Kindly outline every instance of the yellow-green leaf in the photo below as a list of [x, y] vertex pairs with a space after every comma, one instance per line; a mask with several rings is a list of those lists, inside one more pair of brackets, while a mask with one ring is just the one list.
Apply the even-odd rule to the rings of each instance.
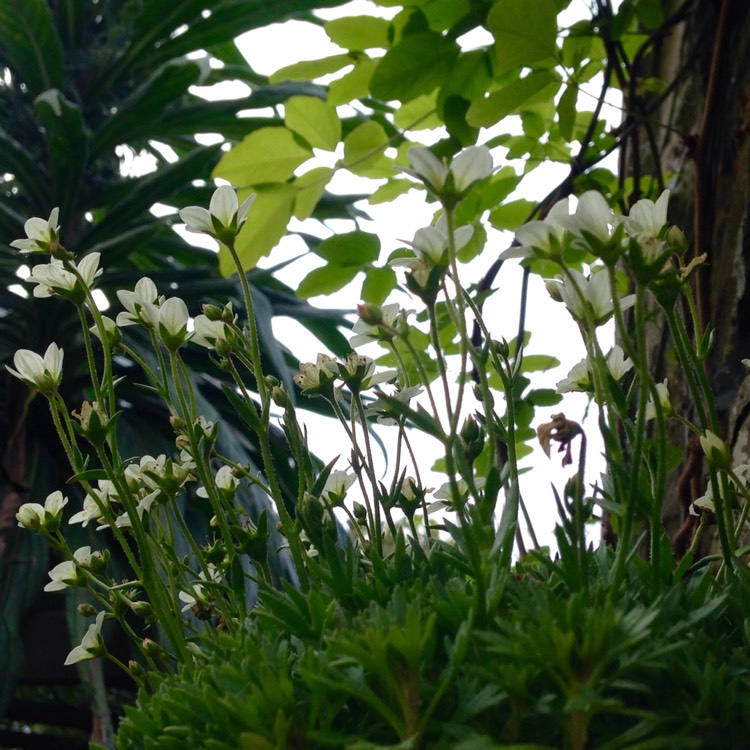
[[440, 34], [429, 31], [406, 35], [386, 53], [375, 71], [371, 83], [372, 94], [379, 99], [408, 101], [423, 94], [428, 94], [441, 85], [449, 76], [460, 51], [458, 43]]
[[[240, 231], [236, 239], [236, 250], [244, 270], [253, 269], [261, 257], [268, 255], [286, 233], [287, 226], [291, 218], [297, 192], [296, 188], [291, 184], [279, 184], [268, 186], [261, 186], [254, 188], [256, 196], [247, 221]], [[237, 272], [227, 249], [222, 246], [219, 252], [219, 263], [221, 274], [228, 276]]]
[[565, 140], [570, 141], [572, 137], [576, 119], [576, 106], [578, 94], [578, 87], [573, 83], [569, 83], [559, 100], [557, 108], [558, 112], [558, 120], [560, 132]]
[[426, 129], [435, 129], [443, 124], [437, 112], [437, 89], [431, 93], [420, 96], [400, 106], [394, 116], [394, 124], [401, 129], [414, 131]]
[[329, 84], [328, 102], [335, 106], [353, 101], [355, 99], [366, 97], [369, 93], [370, 81], [379, 61], [362, 56], [357, 62], [352, 70]]
[[300, 283], [297, 289], [297, 295], [303, 299], [319, 295], [327, 295], [339, 290], [355, 278], [361, 269], [357, 266], [339, 266], [335, 264], [328, 264], [310, 272]]
[[389, 36], [390, 22], [386, 19], [373, 16], [353, 16], [331, 20], [325, 24], [325, 30], [331, 41], [346, 49], [354, 51], [362, 51], [373, 48], [387, 48], [389, 44]]
[[396, 274], [390, 266], [372, 267], [367, 270], [366, 277], [363, 283], [361, 293], [361, 297], [364, 302], [377, 305], [382, 305], [392, 290], [396, 287], [397, 283]]
[[466, 117], [468, 123], [475, 127], [488, 127], [495, 124], [510, 114], [516, 112], [521, 105], [531, 104], [537, 100], [554, 96], [560, 85], [560, 77], [555, 71], [545, 71], [530, 73], [524, 78], [513, 82], [494, 92], [487, 97], [473, 102], [469, 108]]
[[495, 76], [499, 76], [511, 70], [541, 62], [554, 57], [557, 50], [557, 8], [554, 0], [496, 0], [487, 17], [487, 26], [494, 36], [496, 55]]
[[341, 266], [354, 266], [361, 268], [377, 260], [380, 249], [380, 241], [377, 235], [358, 230], [342, 234], [336, 234], [324, 240], [317, 249], [316, 253], [329, 262]]
[[325, 192], [326, 187], [334, 172], [331, 168], [323, 167], [317, 167], [296, 178], [293, 184], [297, 190], [294, 208], [294, 215], [296, 219], [303, 220], [310, 217]]
[[214, 170], [213, 175], [227, 180], [238, 187], [273, 182], [282, 182], [291, 177], [295, 169], [312, 156], [312, 151], [299, 143], [290, 130], [284, 127], [266, 127], [252, 132], [222, 157]]
[[344, 141], [344, 165], [355, 174], [367, 177], [390, 177], [392, 174], [391, 161], [385, 157], [384, 152], [389, 142], [388, 136], [382, 126], [377, 122], [370, 120], [358, 126], [348, 134]]
[[335, 150], [341, 137], [341, 123], [335, 108], [318, 97], [306, 96], [294, 96], [285, 101], [285, 123], [287, 127], [305, 140], [310, 146], [330, 151]]
[[380, 186], [369, 198], [369, 204], [376, 204], [392, 201], [397, 197], [407, 192], [416, 185], [413, 181], [401, 178], [389, 179], [385, 184]]
[[338, 71], [356, 61], [350, 54], [340, 54], [319, 59], [299, 62], [282, 68], [271, 75], [268, 80], [272, 83], [278, 83], [286, 81], [310, 81]]
[[495, 228], [503, 230], [515, 230], [527, 221], [536, 204], [528, 200], [521, 199], [500, 205], [490, 213], [490, 222]]

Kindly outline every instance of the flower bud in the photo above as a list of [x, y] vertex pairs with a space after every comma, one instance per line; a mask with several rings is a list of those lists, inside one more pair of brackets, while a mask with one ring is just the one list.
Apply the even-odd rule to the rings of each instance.
[[727, 469], [731, 468], [731, 453], [727, 444], [714, 433], [710, 431], [706, 431], [706, 433], [699, 438], [701, 447], [709, 463], [717, 468], [723, 469]]
[[81, 616], [86, 617], [92, 617], [96, 615], [98, 611], [92, 604], [86, 602], [82, 602], [77, 607], [77, 611]]

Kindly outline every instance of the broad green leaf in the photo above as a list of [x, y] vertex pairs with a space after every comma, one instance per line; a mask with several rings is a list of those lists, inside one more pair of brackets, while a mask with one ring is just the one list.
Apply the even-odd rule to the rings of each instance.
[[516, 112], [521, 105], [528, 104], [554, 96], [560, 85], [560, 75], [553, 71], [539, 71], [530, 74], [523, 78], [513, 82], [494, 92], [487, 97], [473, 102], [467, 114], [467, 122], [471, 125], [477, 127], [488, 127], [495, 124], [510, 114]]
[[509, 71], [523, 67], [528, 67], [554, 57], [557, 50], [557, 10], [554, 0], [496, 0], [487, 17], [487, 25], [496, 40], [495, 76], [499, 76]]
[[88, 154], [89, 135], [79, 106], [69, 101], [56, 89], [50, 89], [35, 99], [35, 110], [44, 129], [51, 166], [53, 181], [51, 200], [58, 206], [65, 217], [75, 203]]
[[525, 355], [523, 358], [520, 371], [526, 373], [550, 370], [560, 365], [560, 361], [556, 358], [550, 355], [539, 354], [541, 355]]
[[451, 95], [445, 99], [442, 109], [442, 116], [449, 135], [459, 141], [462, 146], [466, 146], [473, 145], [476, 141], [479, 133], [479, 129], [469, 125], [466, 118], [469, 109], [471, 105], [470, 101], [458, 95]]
[[[279, 184], [253, 188], [256, 196], [247, 221], [236, 238], [236, 250], [243, 268], [247, 270], [254, 268], [260, 258], [269, 254], [285, 234], [293, 212], [297, 190], [292, 184]], [[227, 249], [222, 247], [219, 253], [219, 265], [222, 275], [228, 276], [236, 272], [235, 268]]]
[[354, 266], [360, 268], [377, 260], [380, 249], [380, 240], [376, 235], [358, 230], [347, 233], [334, 235], [324, 240], [317, 249], [316, 253], [329, 262], [341, 266]]
[[340, 266], [330, 263], [320, 268], [314, 269], [301, 281], [297, 289], [297, 293], [303, 300], [314, 296], [331, 294], [339, 290], [354, 279], [361, 269], [357, 266]]
[[395, 111], [394, 122], [396, 126], [404, 130], [416, 131], [427, 129], [434, 129], [443, 124], [437, 112], [437, 89], [431, 93], [420, 96], [404, 104]]
[[576, 119], [576, 106], [578, 95], [578, 86], [571, 82], [567, 86], [558, 103], [558, 119], [560, 132], [565, 140], [570, 141], [572, 137]]
[[489, 214], [490, 222], [495, 228], [503, 230], [515, 230], [527, 221], [536, 204], [523, 198], [500, 205]]
[[188, 87], [199, 82], [204, 71], [197, 61], [180, 60], [170, 62], [156, 71], [118, 106], [117, 112], [109, 118], [96, 134], [92, 144], [92, 150], [96, 153], [113, 147], [132, 138], [132, 133], [142, 127], [145, 122], [159, 123], [160, 115], [176, 101], [184, 98]]
[[311, 150], [299, 144], [290, 130], [285, 127], [268, 127], [254, 131], [244, 138], [242, 142], [223, 155], [213, 172], [214, 176], [224, 178], [236, 186], [240, 187], [271, 182], [282, 182], [291, 177], [295, 169], [312, 156]]
[[350, 102], [355, 99], [366, 97], [370, 90], [370, 81], [380, 60], [367, 58], [360, 58], [352, 70], [340, 78], [330, 83], [328, 94], [328, 102], [334, 106]]
[[358, 126], [348, 134], [344, 141], [344, 166], [355, 174], [367, 177], [391, 177], [392, 173], [390, 160], [386, 158], [384, 152], [389, 143], [389, 138], [381, 125], [372, 119]]
[[4, 59], [18, 78], [27, 88], [29, 94], [33, 97], [49, 89], [63, 87], [64, 53], [62, 44], [54, 25], [51, 11], [46, 0], [1, 0], [0, 5], [0, 45]]
[[409, 101], [423, 94], [429, 94], [449, 77], [453, 64], [458, 57], [460, 49], [457, 43], [440, 34], [428, 31], [404, 36], [381, 60], [371, 80], [371, 91], [375, 97], [386, 100]]
[[369, 203], [374, 204], [382, 203], [391, 201], [415, 187], [415, 183], [410, 180], [398, 178], [388, 180], [385, 184], [381, 186], [370, 196]]
[[487, 239], [487, 235], [486, 230], [482, 224], [474, 227], [474, 232], [470, 240], [457, 254], [458, 260], [464, 263], [468, 263], [482, 252], [485, 246]]
[[351, 16], [343, 18], [334, 19], [326, 23], [324, 28], [331, 41], [343, 48], [354, 51], [362, 51], [373, 48], [387, 48], [389, 44], [389, 38], [390, 22], [386, 19], [373, 16]]
[[433, 0], [428, 3], [424, 3], [421, 9], [428, 21], [430, 28], [440, 31], [448, 29], [452, 27], [459, 21], [471, 13], [471, 4], [470, 0]]
[[272, 74], [269, 78], [270, 83], [280, 83], [286, 81], [310, 81], [338, 71], [355, 62], [355, 58], [349, 54], [340, 54], [320, 59], [300, 62], [285, 67]]
[[372, 267], [367, 270], [365, 279], [362, 286], [361, 297], [364, 302], [379, 305], [383, 304], [392, 290], [396, 288], [397, 282], [396, 274], [390, 266]]
[[312, 215], [319, 201], [325, 193], [326, 187], [334, 173], [331, 168], [323, 167], [317, 167], [296, 178], [293, 184], [297, 190], [294, 209], [294, 217], [300, 220], [304, 220]]
[[334, 107], [317, 97], [303, 96], [293, 96], [285, 102], [285, 123], [288, 128], [302, 138], [312, 147], [332, 151], [337, 148], [341, 135], [341, 122]]
[[462, 201], [457, 205], [455, 218], [457, 225], [470, 224], [478, 220], [484, 211], [495, 208], [513, 192], [522, 179], [515, 171], [513, 167], [505, 166], [493, 174], [489, 180], [476, 185]]

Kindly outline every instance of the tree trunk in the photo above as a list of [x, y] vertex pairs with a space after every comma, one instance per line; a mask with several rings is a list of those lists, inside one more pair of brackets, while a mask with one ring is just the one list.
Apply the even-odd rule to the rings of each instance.
[[[741, 359], [750, 357], [750, 295], [746, 286], [750, 255], [749, 216], [750, 188], [750, 4], [745, 0], [697, 0], [691, 3], [664, 0], [665, 11], [680, 19], [658, 43], [643, 75], [660, 77], [667, 85], [669, 93], [651, 120], [658, 153], [650, 149], [642, 132], [637, 146], [641, 161], [658, 167], [671, 190], [670, 221], [685, 229], [690, 245], [688, 258], [707, 253], [707, 262], [696, 278], [696, 298], [703, 322], [715, 328], [713, 348], [705, 369], [715, 395], [723, 436], [728, 440], [736, 463], [750, 463], [750, 379]], [[689, 504], [706, 490], [698, 446], [690, 442], [684, 428], [674, 428], [672, 438], [686, 453], [665, 502], [664, 522], [678, 549], [690, 538]], [[669, 389], [676, 409], [695, 421], [695, 415], [685, 382], [656, 327], [649, 333], [658, 377], [669, 377]]]

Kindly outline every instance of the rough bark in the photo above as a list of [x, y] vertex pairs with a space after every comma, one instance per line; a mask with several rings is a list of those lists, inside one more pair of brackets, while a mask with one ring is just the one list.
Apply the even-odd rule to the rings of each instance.
[[[638, 146], [643, 162], [660, 168], [666, 185], [672, 189], [670, 220], [686, 229], [693, 257], [707, 252], [708, 261], [697, 278], [697, 299], [703, 318], [715, 328], [715, 344], [705, 368], [716, 397], [720, 422], [738, 463], [750, 463], [750, 379], [741, 359], [750, 357], [750, 295], [747, 282], [750, 244], [750, 6], [747, 0], [697, 0], [693, 2], [664, 2], [666, 14], [688, 12], [660, 41], [642, 74], [663, 78], [670, 91], [651, 120], [658, 147], [657, 159], [642, 133]], [[677, 469], [665, 504], [664, 521], [673, 539], [687, 520], [687, 504], [705, 489], [700, 465], [685, 431], [675, 427], [672, 437], [686, 452], [681, 468]], [[670, 393], [682, 413], [694, 418], [686, 385], [665, 342], [663, 331], [655, 327], [650, 333], [654, 365], [669, 379]]]

